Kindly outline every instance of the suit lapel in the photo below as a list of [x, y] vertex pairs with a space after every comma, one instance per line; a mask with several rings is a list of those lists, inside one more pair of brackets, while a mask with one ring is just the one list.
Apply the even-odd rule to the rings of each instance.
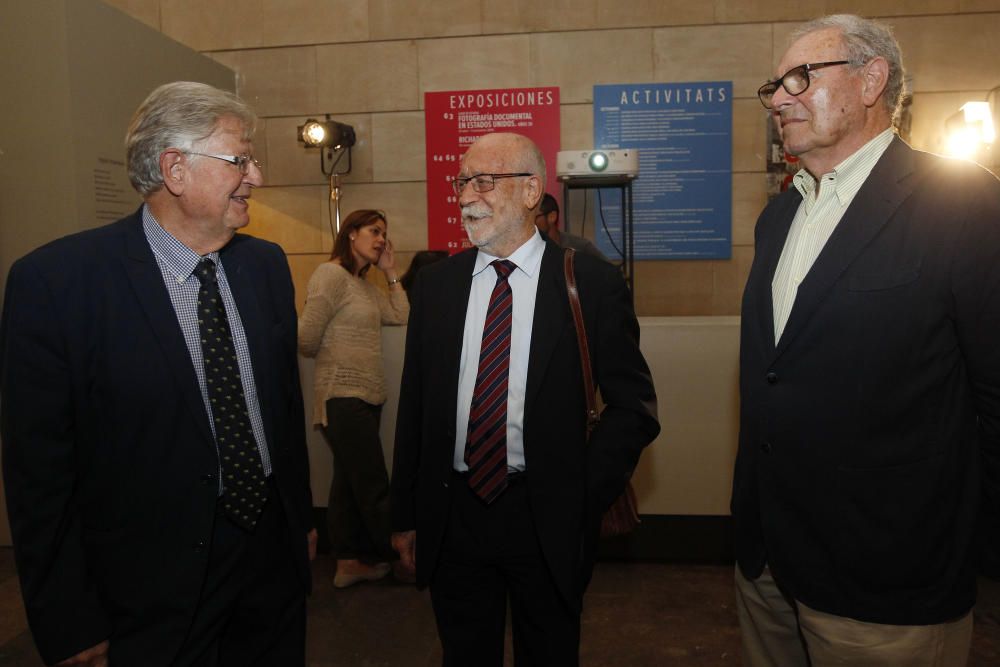
[[767, 236], [762, 236], [756, 251], [758, 256], [754, 261], [760, 268], [761, 274], [754, 277], [755, 287], [751, 291], [751, 296], [754, 300], [754, 312], [759, 314], [756, 324], [758, 331], [758, 339], [764, 346], [763, 353], [768, 356], [775, 350], [773, 296], [771, 286], [778, 262], [798, 207], [802, 200], [798, 190], [794, 190], [775, 203], [777, 209], [769, 218], [773, 220], [774, 230], [768, 230]]
[[456, 256], [447, 274], [443, 276], [445, 283], [440, 290], [432, 290], [430, 298], [442, 298], [442, 309], [433, 308], [430, 312], [441, 312], [441, 319], [437, 324], [438, 339], [440, 343], [435, 350], [427, 350], [427, 355], [433, 358], [439, 355], [443, 394], [443, 405], [448, 406], [448, 411], [453, 415], [457, 400], [460, 366], [463, 347], [465, 323], [471, 289], [472, 273], [478, 251], [472, 250]]
[[897, 137], [876, 164], [798, 289], [794, 304], [784, 331], [775, 351], [775, 357], [780, 356], [800, 332], [829, 294], [834, 285], [867, 245], [871, 242], [913, 190], [915, 179], [908, 178], [913, 169], [913, 151]]
[[560, 336], [568, 321], [568, 310], [565, 279], [563, 271], [563, 250], [552, 241], [547, 241], [540, 266], [533, 319], [525, 397], [524, 420], [526, 422], [541, 388], [548, 364], [560, 340]]
[[164, 282], [163, 276], [142, 230], [141, 216], [136, 215], [133, 223], [126, 227], [126, 255], [123, 264], [138, 303], [163, 351], [167, 364], [175, 378], [179, 392], [183, 395], [199, 426], [209, 443], [214, 443], [201, 393], [190, 355]]
[[245, 247], [237, 237], [219, 253], [233, 298], [235, 302], [248, 345], [264, 428], [269, 442], [273, 443], [273, 409], [274, 402], [269, 394], [275, 384], [269, 380], [272, 376], [269, 334], [268, 327], [271, 321], [264, 316], [255, 286], [261, 282], [254, 279], [254, 269], [248, 263]]

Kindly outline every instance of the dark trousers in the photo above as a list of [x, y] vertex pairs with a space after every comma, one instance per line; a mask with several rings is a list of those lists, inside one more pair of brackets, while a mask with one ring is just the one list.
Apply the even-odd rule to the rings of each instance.
[[381, 408], [356, 398], [331, 398], [326, 403], [328, 425], [323, 428], [324, 435], [333, 452], [334, 472], [328, 500], [327, 521], [333, 556], [341, 559], [360, 559], [372, 561], [386, 561], [396, 558], [390, 544], [389, 482], [379, 432]]
[[452, 481], [453, 499], [448, 528], [443, 541], [440, 558], [430, 582], [430, 590], [446, 667], [500, 667], [503, 663], [504, 633], [508, 599], [510, 604], [515, 665], [549, 667], [576, 666], [579, 662], [580, 616], [568, 606], [555, 587], [540, 549], [523, 474], [512, 478], [507, 490], [489, 506], [484, 503], [468, 488], [465, 477], [456, 473]]
[[292, 543], [281, 502], [272, 483], [269, 498], [253, 533], [248, 532], [229, 521], [220, 508], [216, 515], [208, 569], [200, 600], [187, 637], [173, 664], [188, 667], [291, 667], [305, 665], [306, 592], [295, 568], [293, 544], [305, 549], [304, 535]]

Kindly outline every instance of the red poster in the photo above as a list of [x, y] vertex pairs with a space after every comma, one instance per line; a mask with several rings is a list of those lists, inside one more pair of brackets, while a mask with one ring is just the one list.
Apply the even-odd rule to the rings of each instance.
[[548, 171], [546, 189], [561, 201], [561, 188], [557, 183], [555, 171], [556, 155], [560, 147], [560, 121], [559, 88], [545, 87], [425, 93], [425, 113], [428, 211], [428, 249], [447, 250], [452, 254], [471, 247], [462, 225], [456, 197], [452, 189], [451, 182], [459, 170], [461, 156], [479, 136], [496, 131], [519, 133], [531, 138], [539, 147], [545, 158]]

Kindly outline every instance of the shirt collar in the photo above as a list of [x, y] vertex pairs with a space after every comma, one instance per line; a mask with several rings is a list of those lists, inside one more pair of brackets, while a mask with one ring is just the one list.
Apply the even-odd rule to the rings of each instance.
[[[879, 159], [891, 143], [895, 135], [891, 126], [872, 139], [839, 164], [828, 174], [823, 174], [824, 187], [832, 187], [842, 205], [851, 201], [863, 184]], [[807, 170], [802, 169], [793, 176], [793, 184], [806, 201], [816, 192], [817, 180]]]
[[154, 253], [178, 283], [183, 283], [189, 278], [201, 260], [205, 258], [212, 259], [218, 266], [219, 262], [219, 253], [215, 251], [203, 257], [189, 248], [162, 227], [152, 214], [148, 205], [144, 205], [142, 211], [142, 220], [144, 233], [151, 248]]
[[532, 236], [508, 257], [504, 258], [499, 258], [479, 249], [472, 275], [477, 276], [493, 262], [498, 259], [507, 259], [511, 261], [529, 277], [533, 277], [538, 271], [545, 248], [545, 242], [536, 228]]

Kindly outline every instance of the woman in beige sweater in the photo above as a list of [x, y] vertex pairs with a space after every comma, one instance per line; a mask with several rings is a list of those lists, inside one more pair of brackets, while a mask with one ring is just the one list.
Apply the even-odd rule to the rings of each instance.
[[[384, 212], [359, 209], [345, 218], [335, 241], [330, 261], [319, 266], [309, 281], [306, 305], [299, 321], [298, 346], [303, 355], [316, 358], [315, 373], [314, 423], [320, 425], [334, 456], [334, 474], [329, 496], [327, 520], [333, 553], [338, 560], [334, 585], [340, 588], [386, 576], [395, 555], [390, 546], [388, 477], [379, 435], [380, 410], [386, 398], [381, 352], [381, 324], [406, 324], [410, 305], [397, 277], [392, 246], [387, 237], [387, 225]], [[389, 297], [364, 277], [373, 264], [384, 273], [389, 285]]]

